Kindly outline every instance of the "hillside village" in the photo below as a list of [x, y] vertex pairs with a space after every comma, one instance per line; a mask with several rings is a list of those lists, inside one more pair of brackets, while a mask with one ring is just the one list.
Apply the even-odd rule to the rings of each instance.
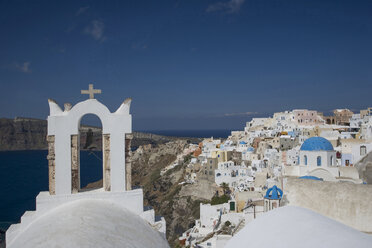
[[[178, 246], [197, 247], [222, 247], [248, 223], [264, 213], [284, 205], [294, 205], [308, 208], [366, 233], [372, 232], [371, 217], [370, 210], [365, 210], [361, 216], [354, 216], [346, 211], [358, 212], [358, 206], [351, 210], [347, 207], [353, 202], [363, 208], [361, 200], [356, 192], [366, 189], [361, 186], [372, 183], [372, 107], [355, 114], [347, 109], [336, 109], [330, 117], [318, 112], [304, 109], [274, 113], [270, 118], [254, 118], [248, 122], [242, 131], [233, 131], [227, 139], [206, 138], [199, 145], [189, 144], [173, 163], [161, 170], [161, 175], [174, 168], [187, 156], [190, 158], [185, 166], [185, 173], [181, 185], [197, 184], [207, 181], [211, 185], [216, 186], [216, 192], [209, 203], [200, 203], [200, 218], [195, 220], [195, 224], [180, 236]], [[341, 204], [339, 199], [333, 199], [334, 193], [320, 189], [324, 187], [343, 192], [350, 200]], [[311, 194], [312, 202], [304, 201], [299, 194], [299, 190], [301, 195]], [[335, 201], [327, 207], [321, 206], [326, 199]]]

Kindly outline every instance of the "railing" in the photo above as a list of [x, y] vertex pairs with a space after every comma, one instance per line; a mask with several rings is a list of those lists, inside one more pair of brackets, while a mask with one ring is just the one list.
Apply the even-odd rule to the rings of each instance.
[[214, 225], [213, 232], [215, 232], [217, 230], [221, 223], [221, 219], [222, 213], [220, 213], [218, 221], [215, 226]]
[[234, 236], [237, 231], [241, 229], [239, 229], [243, 223], [244, 221], [245, 223], [245, 219], [244, 218], [241, 220], [240, 221], [235, 229], [233, 230], [231, 235]]

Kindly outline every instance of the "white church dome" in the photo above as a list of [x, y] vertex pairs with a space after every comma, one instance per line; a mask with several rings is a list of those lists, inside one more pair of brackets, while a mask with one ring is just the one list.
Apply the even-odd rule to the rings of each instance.
[[26, 248], [43, 247], [47, 248], [58, 247], [73, 247], [86, 248], [97, 247], [101, 248], [120, 247], [136, 248], [151, 247], [157, 248], [166, 247], [170, 247], [163, 236], [153, 228], [139, 216], [113, 203], [101, 200], [85, 199], [87, 200], [79, 200], [64, 204], [46, 213], [34, 221], [11, 243], [11, 247], [19, 247]]
[[275, 209], [266, 213], [250, 222], [239, 232], [228, 241], [225, 248], [241, 248], [245, 247], [254, 248], [321, 248], [337, 247], [338, 248], [363, 247], [371, 247], [372, 241], [372, 236], [358, 231], [341, 223], [304, 208], [291, 206], [286, 206]]

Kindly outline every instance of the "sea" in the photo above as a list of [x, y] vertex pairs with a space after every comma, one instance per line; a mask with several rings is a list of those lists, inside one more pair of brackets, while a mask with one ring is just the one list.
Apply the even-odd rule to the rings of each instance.
[[[8, 151], [0, 152], [0, 231], [5, 231], [11, 224], [19, 222], [21, 217], [25, 211], [30, 211], [35, 210], [35, 203], [36, 197], [40, 191], [48, 191], [48, 173], [47, 150], [29, 150], [27, 151]], [[81, 186], [83, 187], [90, 183], [102, 179], [102, 151], [80, 151]], [[166, 130], [164, 131], [146, 131], [149, 132], [168, 136], [183, 137], [214, 137], [225, 138], [230, 134], [231, 130]]]
[[[12, 151], [0, 152], [0, 167], [1, 171], [0, 182], [0, 230], [6, 230], [10, 224], [17, 223], [25, 211], [35, 210], [35, 202], [37, 194], [41, 191], [48, 191], [48, 171], [47, 150], [30, 150], [28, 151]], [[80, 151], [81, 186], [84, 187], [89, 183], [102, 179], [102, 151]]]

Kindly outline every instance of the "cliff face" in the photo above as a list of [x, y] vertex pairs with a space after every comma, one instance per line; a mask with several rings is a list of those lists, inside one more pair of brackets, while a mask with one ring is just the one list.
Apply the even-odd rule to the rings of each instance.
[[0, 150], [4, 151], [9, 150], [39, 150], [47, 148], [46, 138], [47, 130], [47, 121], [45, 120], [30, 119], [24, 118], [8, 119], [0, 118]]
[[[46, 140], [47, 132], [47, 121], [45, 120], [26, 118], [18, 118], [12, 119], [0, 118], [0, 151], [25, 150], [43, 150], [47, 149], [47, 144]], [[185, 138], [171, 137], [139, 132], [134, 132], [133, 134], [132, 147], [136, 148], [142, 145], [149, 144], [155, 145], [164, 144], [170, 141], [174, 141], [179, 139], [188, 140], [192, 142], [197, 142], [201, 139], [195, 138]], [[101, 128], [86, 126], [82, 126], [80, 139], [81, 149], [86, 149], [101, 150], [102, 146]]]

